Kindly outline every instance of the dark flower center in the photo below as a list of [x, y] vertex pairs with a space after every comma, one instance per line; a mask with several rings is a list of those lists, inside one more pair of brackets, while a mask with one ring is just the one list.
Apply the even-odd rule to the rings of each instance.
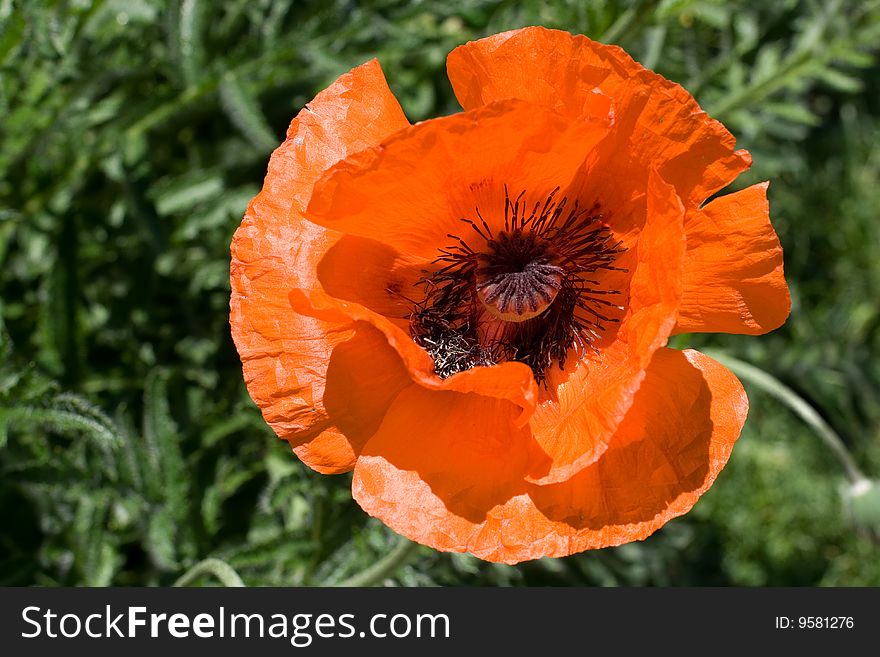
[[541, 203], [527, 209], [523, 192], [512, 201], [505, 188], [504, 211], [504, 230], [494, 233], [476, 208], [477, 219], [463, 219], [484, 245], [476, 252], [463, 237], [448, 235], [452, 243], [441, 250], [435, 262], [440, 268], [427, 273], [422, 282], [425, 290], [424, 300], [417, 303], [410, 317], [412, 338], [433, 357], [437, 374], [445, 377], [473, 367], [511, 361], [529, 364], [538, 382], [545, 383], [548, 369], [554, 365], [563, 368], [573, 349], [579, 359], [603, 333], [604, 324], [619, 321], [611, 312], [623, 309], [606, 298], [620, 292], [601, 288], [600, 282], [588, 276], [600, 270], [620, 270], [612, 264], [623, 250], [614, 240], [596, 205], [584, 210], [576, 201], [570, 207], [566, 198], [557, 199], [558, 187]]
[[540, 315], [552, 304], [561, 288], [565, 270], [556, 263], [557, 258], [549, 242], [531, 233], [518, 230], [511, 232], [502, 232], [487, 243], [487, 251], [476, 256], [480, 265], [476, 273], [476, 288], [478, 297], [493, 316], [504, 321], [523, 322]]

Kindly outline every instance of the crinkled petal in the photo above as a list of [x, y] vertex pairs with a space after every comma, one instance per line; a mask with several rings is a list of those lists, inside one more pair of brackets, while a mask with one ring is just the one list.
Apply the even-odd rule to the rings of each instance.
[[605, 451], [631, 404], [654, 352], [665, 344], [674, 324], [681, 293], [681, 279], [685, 245], [683, 229], [683, 209], [674, 189], [652, 171], [648, 184], [646, 215], [643, 226], [620, 261], [614, 264], [629, 268], [629, 290], [620, 324], [608, 344], [599, 346], [599, 355], [588, 355], [567, 372], [552, 375], [546, 394], [530, 420], [530, 426], [538, 443], [552, 459], [552, 470], [533, 479], [536, 483], [550, 484], [565, 480], [595, 461]]
[[451, 52], [447, 61], [448, 74], [457, 97], [465, 111], [506, 98], [517, 98], [544, 105], [574, 118], [593, 112], [594, 95], [597, 90], [611, 98], [618, 137], [613, 147], [620, 159], [636, 158], [656, 166], [665, 180], [674, 185], [688, 208], [695, 207], [737, 177], [752, 162], [747, 152], [735, 150], [735, 139], [721, 124], [707, 116], [688, 92], [678, 85], [644, 68], [618, 47], [600, 44], [582, 36], [540, 27], [529, 27], [495, 35], [460, 46]]
[[[664, 348], [656, 352], [634, 403], [603, 456], [597, 462], [568, 481], [554, 486], [532, 487], [529, 492], [534, 508], [529, 518], [538, 526], [544, 539], [538, 543], [543, 554], [557, 556], [644, 539], [671, 519], [687, 512], [710, 486], [726, 463], [747, 416], [748, 400], [740, 382], [727, 369], [703, 354], [692, 350], [680, 351]], [[534, 558], [525, 549], [518, 558]]]
[[328, 228], [381, 242], [417, 262], [430, 263], [440, 255], [439, 249], [458, 245], [450, 234], [464, 237], [476, 252], [486, 243], [460, 219], [478, 220], [477, 208], [493, 230], [503, 230], [505, 186], [514, 197], [524, 190], [529, 203], [544, 201], [554, 188], [567, 186], [594, 145], [607, 134], [610, 121], [574, 122], [534, 104], [509, 99], [467, 112], [422, 122], [393, 136], [378, 147], [358, 153], [333, 168], [316, 186], [306, 217]]
[[485, 396], [512, 402], [520, 411], [516, 421], [518, 426], [524, 426], [534, 411], [538, 398], [538, 390], [530, 368], [524, 364], [516, 362], [507, 362], [487, 367], [477, 367], [466, 370], [444, 379], [436, 375], [432, 358], [412, 340], [408, 333], [391, 320], [357, 303], [350, 303], [333, 298], [317, 289], [308, 298], [296, 289], [290, 293], [290, 305], [298, 312], [307, 316], [342, 325], [352, 322], [363, 322], [371, 325], [383, 334], [387, 343], [399, 357], [410, 381], [428, 390], [465, 393], [475, 392]]
[[359, 304], [394, 321], [402, 328], [408, 328], [415, 298], [420, 298], [425, 293], [419, 283], [425, 275], [424, 264], [401, 254], [388, 245], [373, 239], [344, 234], [326, 253], [318, 265], [318, 278], [326, 294], [338, 299]]
[[366, 322], [355, 322], [343, 330], [347, 338], [336, 343], [328, 355], [323, 353], [324, 345], [319, 345], [317, 354], [308, 353], [308, 342], [298, 347], [303, 361], [318, 361], [321, 357], [329, 359], [321, 366], [326, 368], [323, 374], [323, 392], [320, 402], [327, 419], [325, 424], [312, 427], [310, 431], [295, 434], [287, 437], [298, 457], [318, 472], [329, 474], [349, 471], [362, 447], [380, 425], [386, 411], [399, 392], [412, 383], [408, 372], [396, 351], [392, 349], [382, 333]]
[[783, 271], [783, 252], [777, 236], [770, 222], [767, 195], [767, 182], [716, 199], [686, 216], [687, 249], [683, 279], [684, 285], [676, 332], [720, 332], [740, 334], [762, 334], [781, 326], [789, 315], [791, 302]]
[[552, 486], [536, 486], [516, 479], [540, 462], [512, 424], [512, 412], [495, 405], [487, 408], [480, 399], [439, 402], [434, 396], [411, 398], [408, 390], [400, 395], [374, 438], [365, 447], [354, 470], [353, 494], [362, 507], [401, 534], [442, 551], [471, 552], [482, 559], [512, 563], [547, 556], [557, 557], [645, 538], [672, 518], [687, 512], [712, 483], [728, 459], [746, 418], [748, 402], [740, 383], [727, 369], [697, 351], [657, 350], [633, 403], [604, 456], [569, 480]]
[[545, 458], [530, 439], [528, 430], [517, 426], [518, 409], [508, 402], [479, 395], [450, 392], [433, 392], [414, 386], [402, 392], [389, 410], [382, 425], [363, 450], [355, 468], [352, 487], [353, 496], [365, 510], [405, 536], [441, 550], [465, 551], [472, 548], [490, 510], [505, 505], [523, 484], [522, 476]]
[[[327, 368], [338, 345], [358, 343], [368, 338], [360, 337], [347, 318], [344, 323], [325, 321], [295, 313], [287, 298], [292, 289], [310, 290], [317, 286], [316, 269], [322, 256], [340, 236], [300, 218], [309, 199], [315, 182], [327, 168], [352, 153], [374, 145], [391, 134], [409, 125], [385, 80], [376, 60], [349, 71], [316, 97], [290, 124], [285, 142], [273, 153], [262, 191], [252, 201], [232, 243], [231, 283], [232, 287], [230, 323], [249, 392], [276, 433], [293, 444], [300, 457], [324, 473], [350, 470], [363, 435], [356, 436], [358, 423], [347, 416], [338, 423], [325, 406]], [[386, 366], [394, 372], [394, 352], [377, 353], [376, 367]], [[373, 385], [391, 385], [383, 397], [390, 397], [399, 383], [390, 376], [374, 380]], [[373, 420], [364, 419], [364, 428]]]

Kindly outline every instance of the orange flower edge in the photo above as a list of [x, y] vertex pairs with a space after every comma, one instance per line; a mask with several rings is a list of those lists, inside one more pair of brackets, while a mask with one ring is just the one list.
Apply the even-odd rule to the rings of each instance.
[[765, 332], [783, 323], [790, 307], [779, 244], [769, 220], [765, 183], [701, 204], [748, 166], [751, 160], [722, 125], [705, 115], [685, 90], [636, 64], [621, 49], [545, 28], [525, 28], [465, 44], [450, 54], [447, 68], [464, 112], [409, 126], [374, 60], [341, 77], [294, 119], [285, 142], [273, 155], [263, 191], [254, 199], [233, 241], [231, 323], [250, 393], [272, 427], [310, 467], [327, 474], [354, 470], [353, 495], [362, 507], [401, 534], [440, 550], [467, 551], [487, 560], [508, 562], [568, 554], [644, 538], [695, 503], [724, 466], [745, 419], [748, 402], [735, 376], [701, 353], [664, 348], [670, 334], [686, 331]]
[[[476, 407], [476, 399], [435, 399], [412, 387], [400, 396], [356, 463], [352, 492], [363, 509], [406, 537], [441, 550], [472, 553], [485, 560], [514, 563], [546, 556], [559, 557], [590, 549], [612, 546], [646, 538], [669, 520], [688, 511], [713, 482], [728, 459], [745, 420], [749, 403], [740, 384], [728, 370], [699, 352], [664, 349], [657, 351], [631, 408], [602, 458], [564, 482], [543, 487], [523, 480], [532, 458], [512, 425], [509, 411], [498, 405]], [[423, 426], [424, 443], [400, 440], [400, 433], [410, 430], [414, 422]], [[436, 423], [424, 423], [424, 416], [441, 410]]]

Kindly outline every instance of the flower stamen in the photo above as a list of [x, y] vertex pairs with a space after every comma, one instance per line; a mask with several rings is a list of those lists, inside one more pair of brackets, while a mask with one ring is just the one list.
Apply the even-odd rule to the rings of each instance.
[[618, 290], [602, 289], [600, 281], [586, 276], [601, 270], [622, 270], [613, 264], [623, 249], [604, 222], [597, 203], [584, 210], [577, 201], [569, 205], [566, 197], [557, 199], [559, 188], [554, 189], [544, 201], [527, 207], [523, 191], [512, 201], [505, 186], [504, 230], [494, 233], [478, 208], [474, 208], [478, 219], [462, 219], [486, 245], [476, 250], [459, 235], [449, 234], [452, 244], [442, 249], [433, 263], [441, 266], [421, 280], [426, 294], [410, 316], [412, 337], [434, 358], [436, 374], [445, 377], [473, 367], [517, 360], [530, 366], [538, 382], [544, 382], [550, 366], [564, 367], [572, 348], [580, 359], [601, 338], [605, 324], [618, 322], [613, 311], [623, 309], [606, 297], [620, 294]]

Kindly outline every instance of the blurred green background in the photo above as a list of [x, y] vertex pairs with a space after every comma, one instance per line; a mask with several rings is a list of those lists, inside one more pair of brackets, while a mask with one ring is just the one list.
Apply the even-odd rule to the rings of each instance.
[[[299, 109], [338, 75], [376, 56], [411, 121], [457, 111], [443, 65], [448, 51], [465, 40], [534, 23], [620, 44], [639, 61], [683, 85], [753, 153], [755, 165], [735, 186], [769, 179], [773, 221], [783, 243], [794, 308], [786, 326], [765, 337], [681, 336], [674, 346], [715, 347], [755, 365], [792, 388], [841, 435], [856, 464], [870, 476], [880, 476], [880, 185], [880, 1], [556, 0], [497, 2], [294, 0], [0, 0], [0, 526], [0, 585], [168, 585], [206, 557], [221, 559], [249, 585], [333, 584], [362, 571], [390, 550], [398, 539], [351, 502], [349, 476], [320, 476], [305, 468], [267, 428], [246, 392], [228, 327], [229, 243], [248, 201], [259, 190], [270, 153]], [[408, 585], [880, 585], [880, 548], [853, 509], [844, 470], [815, 431], [769, 394], [747, 383], [753, 406], [728, 468], [692, 511], [641, 543], [509, 567], [421, 548], [382, 581]], [[214, 574], [189, 577], [195, 583], [216, 584]]]

